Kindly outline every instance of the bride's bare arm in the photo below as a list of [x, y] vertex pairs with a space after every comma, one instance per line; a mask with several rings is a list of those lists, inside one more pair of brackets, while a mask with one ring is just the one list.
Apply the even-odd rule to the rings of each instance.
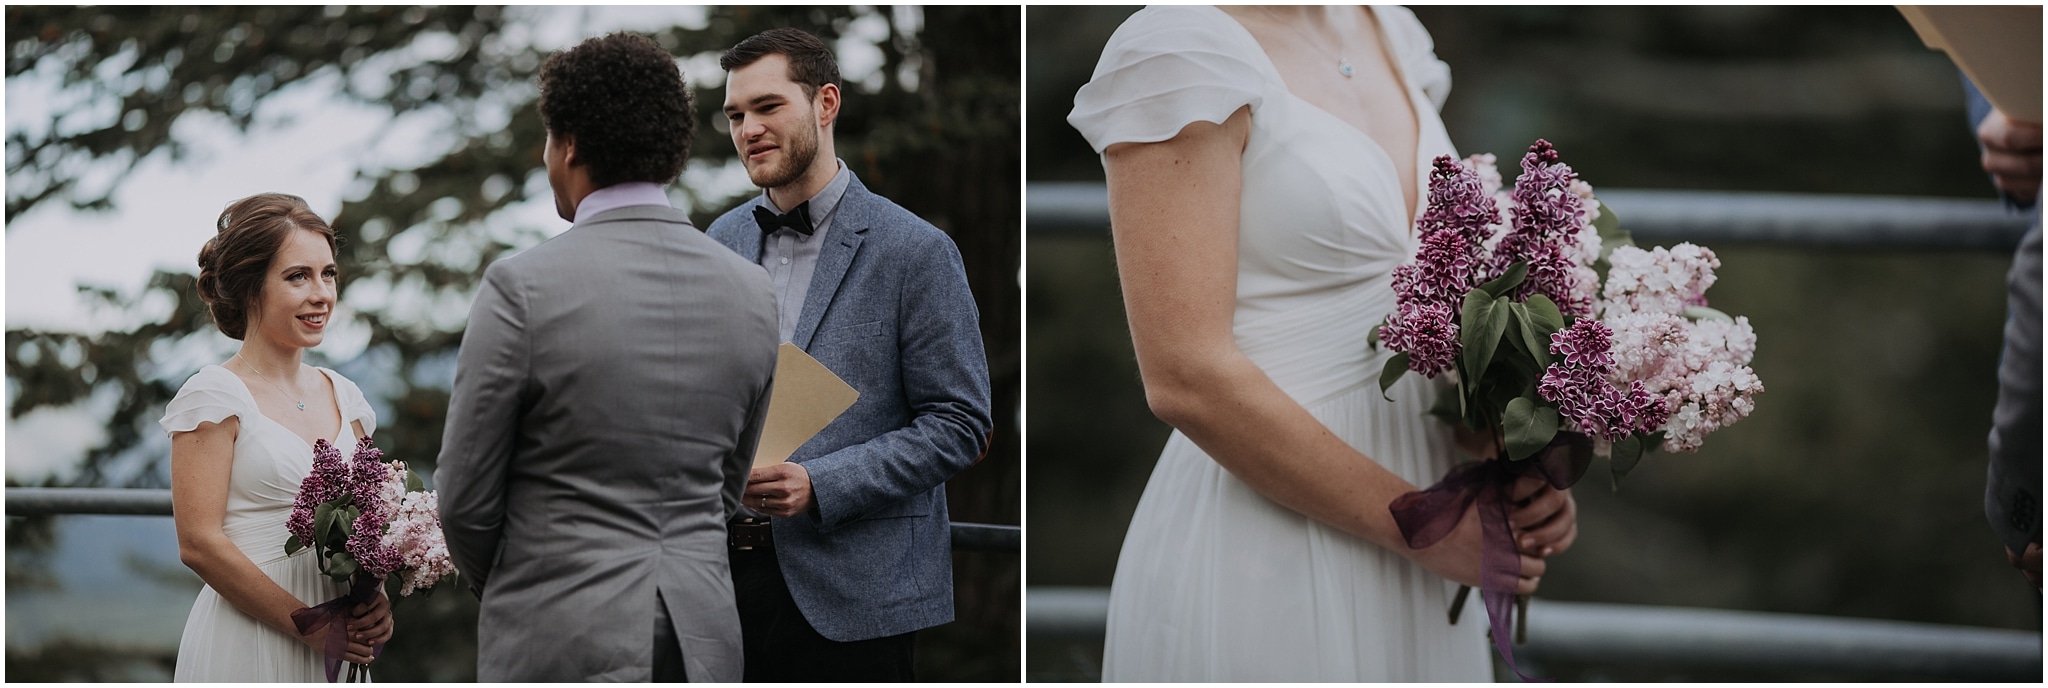
[[[1338, 438], [1290, 397], [1236, 347], [1232, 331], [1236, 288], [1241, 159], [1249, 131], [1249, 108], [1242, 108], [1220, 124], [1197, 121], [1163, 143], [1119, 143], [1104, 150], [1116, 256], [1126, 307], [1148, 404], [1156, 415], [1185, 434], [1226, 469], [1262, 495], [1307, 516], [1415, 560], [1440, 575], [1471, 585], [1479, 581], [1477, 517], [1469, 512], [1456, 533], [1424, 551], [1407, 548], [1388, 509], [1389, 502], [1415, 487]], [[1523, 556], [1524, 586], [1532, 590], [1544, 567], [1541, 559]]]
[[[174, 515], [181, 560], [232, 606], [262, 623], [315, 648], [321, 647], [320, 635], [300, 636], [289, 614], [306, 605], [267, 576], [223, 533], [234, 446], [240, 419], [232, 416], [219, 423], [202, 423], [193, 430], [173, 434], [171, 477]], [[351, 641], [345, 658], [363, 664], [372, 660], [369, 646]], [[277, 545], [281, 551], [284, 544], [282, 532]]]

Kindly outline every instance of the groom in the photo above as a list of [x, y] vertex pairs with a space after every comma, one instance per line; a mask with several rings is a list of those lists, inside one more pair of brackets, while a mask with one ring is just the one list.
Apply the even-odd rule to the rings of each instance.
[[724, 108], [736, 148], [751, 179], [765, 193], [714, 221], [709, 235], [766, 271], [780, 307], [779, 337], [807, 351], [861, 393], [856, 404], [783, 463], [753, 470], [742, 514], [731, 523], [732, 571], [744, 631], [747, 681], [910, 681], [916, 631], [953, 620], [949, 524], [943, 483], [984, 454], [992, 427], [988, 376], [975, 305], [957, 248], [946, 234], [866, 188], [836, 155], [833, 137], [842, 97], [836, 58], [820, 38], [783, 27], [741, 41], [720, 58], [728, 77]]
[[729, 575], [725, 523], [737, 507], [764, 414], [776, 357], [776, 307], [766, 274], [700, 233], [662, 191], [684, 167], [693, 129], [691, 98], [673, 57], [646, 37], [622, 33], [592, 39], [550, 57], [541, 69], [539, 111], [548, 135], [543, 157], [559, 215], [575, 224], [565, 233], [489, 266], [475, 300], [458, 358], [436, 479], [449, 554], [479, 595], [478, 678], [482, 681], [738, 681], [742, 673], [740, 630]]

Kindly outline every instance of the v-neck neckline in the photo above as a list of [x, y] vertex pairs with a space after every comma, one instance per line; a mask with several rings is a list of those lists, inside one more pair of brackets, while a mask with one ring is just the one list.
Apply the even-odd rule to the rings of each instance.
[[[1398, 56], [1394, 54], [1385, 20], [1376, 6], [1362, 6], [1364, 10], [1370, 13], [1383, 58], [1387, 60], [1401, 88], [1404, 101], [1414, 122], [1414, 149], [1410, 156], [1415, 167], [1414, 174], [1415, 189], [1412, 200], [1407, 192], [1401, 191], [1405, 224], [1410, 238], [1414, 238], [1414, 226], [1423, 209], [1423, 201], [1427, 191], [1427, 172], [1430, 167], [1423, 162], [1423, 113], [1418, 110], [1418, 102], [1412, 80]], [[1244, 34], [1258, 51], [1284, 94], [1296, 101], [1331, 119], [1368, 142], [1391, 166], [1397, 177], [1402, 175], [1391, 152], [1371, 134], [1293, 91], [1270, 54], [1248, 27], [1220, 7], [1210, 6]]]
[[[255, 400], [252, 387], [237, 374], [223, 366], [217, 366], [232, 376], [243, 386], [245, 394], [251, 402], [253, 413], [297, 439], [306, 446], [309, 452], [315, 450], [315, 443], [309, 442], [290, 427], [264, 413]], [[325, 368], [314, 366], [329, 382], [331, 399], [334, 403], [337, 417], [337, 429], [332, 440], [322, 437], [338, 450], [341, 436], [347, 433], [347, 420], [339, 402], [339, 385]]]

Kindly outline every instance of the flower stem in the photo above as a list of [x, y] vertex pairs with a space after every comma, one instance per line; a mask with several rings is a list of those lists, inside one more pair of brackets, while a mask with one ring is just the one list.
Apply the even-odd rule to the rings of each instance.
[[1467, 600], [1471, 591], [1471, 586], [1464, 585], [1460, 585], [1459, 589], [1455, 596], [1449, 611], [1449, 620], [1450, 624], [1455, 625], [1460, 617], [1462, 609]]

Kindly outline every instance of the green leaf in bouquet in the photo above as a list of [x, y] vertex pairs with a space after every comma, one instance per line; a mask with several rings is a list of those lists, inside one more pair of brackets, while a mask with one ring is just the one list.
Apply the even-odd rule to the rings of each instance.
[[1548, 336], [1564, 329], [1567, 325], [1561, 311], [1551, 299], [1541, 293], [1531, 295], [1523, 305], [1531, 317], [1532, 324], [1538, 326], [1537, 333], [1544, 350], [1548, 350]]
[[300, 540], [298, 535], [294, 534], [289, 536], [285, 546], [285, 552], [288, 556], [295, 554], [306, 546]]
[[1519, 396], [1507, 403], [1503, 418], [1503, 427], [1509, 458], [1518, 461], [1531, 457], [1549, 445], [1559, 429], [1559, 418], [1555, 409], [1548, 406], [1538, 405], [1531, 397]]
[[1717, 320], [1727, 322], [1733, 322], [1733, 318], [1721, 311], [1705, 306], [1688, 306], [1683, 309], [1682, 314], [1685, 318], [1695, 321], [1708, 320]]
[[1431, 408], [1425, 414], [1436, 417], [1448, 424], [1458, 424], [1463, 421], [1462, 415], [1463, 400], [1459, 390], [1453, 387], [1440, 386], [1437, 397]]
[[1610, 205], [1602, 202], [1599, 217], [1592, 221], [1592, 225], [1601, 241], [1599, 260], [1604, 262], [1614, 249], [1620, 246], [1634, 246], [1631, 233], [1620, 228], [1618, 216]]
[[345, 552], [336, 552], [328, 557], [327, 566], [323, 567], [323, 572], [332, 577], [339, 579], [346, 579], [361, 570], [360, 566], [353, 556]]
[[1384, 366], [1380, 378], [1380, 384], [1384, 399], [1392, 401], [1387, 394], [1393, 384], [1399, 380], [1401, 376], [1410, 371], [1410, 355], [1406, 352], [1395, 354]]
[[1470, 381], [1467, 388], [1476, 390], [1478, 379], [1483, 376], [1500, 342], [1501, 337], [1508, 324], [1509, 314], [1505, 304], [1510, 301], [1505, 297], [1490, 296], [1482, 288], [1466, 293], [1461, 314], [1460, 334], [1463, 357], [1463, 372]]
[[1498, 297], [1519, 286], [1526, 278], [1529, 268], [1527, 263], [1519, 261], [1510, 266], [1500, 277], [1481, 285], [1479, 289], [1485, 292], [1490, 296]]
[[[1510, 356], [1497, 356], [1487, 378], [1481, 397], [1489, 413], [1500, 413], [1515, 399], [1525, 396], [1524, 390], [1528, 385], [1528, 375], [1522, 370], [1528, 359]], [[1502, 422], [1501, 417], [1488, 418], [1488, 424], [1475, 427], [1496, 427]]]
[[315, 524], [315, 534], [316, 544], [322, 544], [331, 542], [330, 533], [333, 531], [337, 513], [332, 503], [323, 503], [316, 507], [314, 516]]
[[[1515, 320], [1509, 340], [1515, 344], [1517, 349], [1524, 352], [1539, 370], [1550, 365], [1553, 359], [1545, 342], [1548, 334], [1538, 334], [1543, 326], [1534, 319], [1538, 317], [1525, 303], [1511, 303], [1509, 305]], [[1531, 296], [1532, 300], [1543, 297], [1539, 294]], [[1548, 298], [1543, 299], [1548, 304]]]
[[423, 492], [424, 488], [422, 480], [417, 472], [410, 469], [405, 469], [405, 489], [407, 493]]
[[1610, 254], [1620, 246], [1635, 246], [1632, 235], [1619, 227], [1619, 222], [1611, 207], [1602, 202], [1601, 217], [1591, 222], [1601, 241], [1599, 255], [1592, 265], [1600, 282], [1604, 285], [1611, 268]]
[[1612, 444], [1611, 467], [1613, 482], [1613, 489], [1618, 492], [1621, 481], [1639, 462], [1644, 452], [1643, 436], [1633, 434]]
[[1369, 331], [1367, 337], [1367, 342], [1369, 347], [1376, 350], [1380, 345], [1380, 332], [1385, 323], [1383, 322], [1373, 326]]

